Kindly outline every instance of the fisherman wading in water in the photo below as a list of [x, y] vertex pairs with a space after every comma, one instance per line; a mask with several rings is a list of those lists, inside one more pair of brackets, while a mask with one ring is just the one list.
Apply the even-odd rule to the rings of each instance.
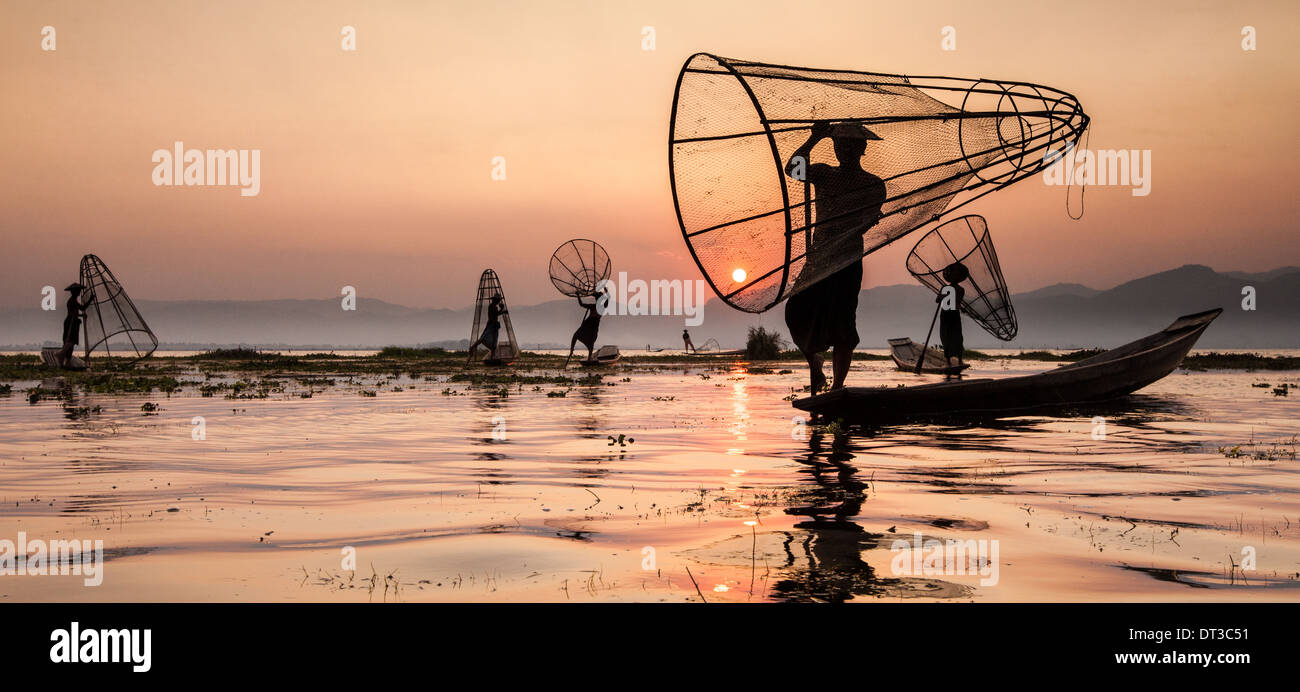
[[[867, 141], [883, 139], [862, 126], [852, 123], [837, 124], [817, 123], [812, 127], [809, 139], [793, 153], [785, 168], [786, 175], [812, 185], [816, 220], [807, 249], [804, 271], [794, 284], [798, 292], [786, 301], [785, 318], [792, 339], [810, 365], [811, 393], [817, 394], [826, 384], [821, 353], [833, 346], [833, 390], [843, 387], [859, 337], [856, 328], [856, 310], [862, 279], [863, 234], [879, 221], [887, 193], [882, 179], [864, 170], [860, 165]], [[839, 166], [809, 163], [812, 149], [827, 136], [831, 139]], [[826, 267], [839, 265], [847, 256], [854, 259], [849, 265], [807, 287], [803, 276]]]
[[94, 294], [88, 295], [84, 302], [80, 297], [86, 287], [79, 283], [72, 283], [64, 289], [71, 294], [66, 303], [66, 315], [63, 324], [62, 347], [58, 353], [58, 361], [61, 367], [65, 369], [69, 367], [75, 348], [79, 342], [82, 320], [85, 314], [85, 310]]
[[479, 339], [469, 347], [470, 361], [472, 361], [476, 348], [481, 345], [488, 349], [488, 353], [484, 360], [496, 358], [496, 352], [499, 341], [500, 324], [500, 316], [509, 313], [504, 307], [504, 300], [502, 294], [496, 294], [490, 300], [487, 311], [487, 323]]
[[592, 360], [594, 347], [597, 340], [601, 316], [598, 306], [602, 297], [607, 297], [607, 291], [602, 286], [600, 294], [592, 296], [593, 302], [589, 304], [583, 302], [581, 296], [577, 299], [579, 304], [587, 311], [580, 325], [573, 335], [569, 354], [565, 362], [566, 367], [571, 359], [576, 345], [580, 342], [587, 347], [588, 352], [587, 361]]

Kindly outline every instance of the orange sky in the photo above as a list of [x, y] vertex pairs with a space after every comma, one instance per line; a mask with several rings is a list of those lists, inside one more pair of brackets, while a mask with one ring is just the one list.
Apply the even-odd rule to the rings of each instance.
[[[335, 297], [343, 284], [356, 286], [360, 295], [423, 308], [467, 306], [482, 268], [495, 267], [515, 305], [560, 298], [545, 277], [548, 254], [565, 239], [590, 236], [607, 246], [616, 269], [641, 278], [697, 278], [676, 224], [667, 175], [667, 128], [674, 81], [685, 58], [697, 51], [770, 62], [903, 73], [975, 76], [1036, 82], [1073, 92], [1093, 119], [1090, 149], [1152, 149], [1152, 194], [1134, 198], [1127, 188], [1090, 188], [1082, 222], [1065, 217], [1065, 190], [1028, 179], [962, 211], [986, 215], [1013, 291], [1067, 280], [1099, 287], [1188, 263], [1257, 271], [1300, 262], [1296, 228], [1300, 89], [1299, 4], [1293, 2], [1175, 3], [1171, 12], [1140, 2], [667, 2], [168, 2], [6, 2], [0, 12], [4, 105], [0, 110], [1, 306], [36, 305], [43, 285], [71, 282], [81, 255], [93, 251], [110, 265], [137, 299], [238, 299]], [[197, 148], [260, 148], [262, 194], [243, 198], [235, 188], [155, 187], [150, 156], [178, 140]], [[866, 285], [909, 282], [902, 262], [916, 235], [867, 258]], [[1248, 23], [1258, 30], [1258, 51], [1241, 51], [1240, 31]], [[357, 27], [357, 52], [340, 50], [341, 26]], [[491, 181], [491, 158], [506, 156], [508, 180]], [[957, 51], [940, 50], [941, 27], [957, 30]], [[39, 49], [44, 25], [57, 30], [57, 51]], [[642, 51], [641, 27], [655, 26], [657, 50]]]

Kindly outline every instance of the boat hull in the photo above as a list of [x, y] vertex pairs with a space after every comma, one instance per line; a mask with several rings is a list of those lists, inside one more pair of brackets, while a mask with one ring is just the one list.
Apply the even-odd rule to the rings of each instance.
[[[916, 362], [921, 352], [921, 347], [916, 344], [909, 338], [903, 338], [889, 339], [891, 357], [900, 371], [915, 372]], [[958, 366], [947, 365], [941, 351], [927, 347], [920, 372], [934, 374], [956, 374], [970, 367], [969, 363], [964, 363]]]
[[1127, 395], [1166, 376], [1178, 366], [1206, 328], [1222, 311], [1217, 309], [1182, 317], [1162, 331], [1078, 362], [1037, 374], [996, 380], [984, 379], [930, 384], [913, 387], [878, 388], [850, 387], [794, 401], [794, 407], [820, 416], [867, 423], [952, 415], [1002, 415], [1047, 408], [1106, 401]]

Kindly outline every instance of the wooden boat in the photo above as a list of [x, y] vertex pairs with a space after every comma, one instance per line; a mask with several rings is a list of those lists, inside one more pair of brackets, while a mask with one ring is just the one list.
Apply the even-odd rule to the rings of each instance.
[[614, 345], [607, 345], [599, 348], [593, 355], [592, 359], [579, 361], [580, 365], [587, 367], [599, 367], [612, 365], [618, 362], [621, 357], [618, 347]]
[[683, 355], [704, 357], [713, 356], [741, 356], [746, 353], [745, 349], [721, 349], [719, 342], [713, 338], [709, 338], [701, 347], [688, 351], [683, 351]]
[[[58, 352], [62, 349], [56, 347], [46, 347], [41, 349], [41, 356], [45, 365], [50, 367], [59, 368]], [[88, 369], [86, 362], [75, 355], [71, 355], [67, 370], [83, 371]]]
[[743, 349], [728, 349], [730, 350], [692, 351], [685, 351], [681, 354], [688, 357], [727, 356], [742, 356], [747, 352]]
[[1037, 374], [1003, 379], [983, 379], [936, 383], [910, 387], [849, 387], [793, 401], [795, 407], [826, 418], [842, 418], [849, 422], [879, 422], [952, 415], [1011, 414], [1038, 409], [1104, 401], [1125, 396], [1166, 376], [1178, 366], [1203, 332], [1223, 310], [1216, 309], [1181, 317], [1164, 330], [1086, 359]]
[[[922, 346], [915, 343], [908, 337], [888, 339], [891, 355], [899, 370], [910, 372], [915, 372], [916, 364], [921, 352]], [[959, 366], [952, 366], [948, 364], [941, 351], [932, 347], [927, 347], [921, 369], [921, 373], [944, 374], [955, 374], [969, 367], [969, 363], [964, 363]]]

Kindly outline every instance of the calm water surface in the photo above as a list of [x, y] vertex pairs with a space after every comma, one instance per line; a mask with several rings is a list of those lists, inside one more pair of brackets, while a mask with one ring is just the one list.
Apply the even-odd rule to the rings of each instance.
[[[918, 599], [994, 601], [1300, 600], [1300, 463], [1292, 458], [1300, 430], [1300, 401], [1251, 384], [1300, 383], [1300, 373], [1177, 372], [1121, 405], [960, 425], [916, 425], [841, 434], [802, 424], [786, 398], [807, 379], [797, 363], [750, 372], [744, 365], [626, 366], [608, 371], [600, 386], [478, 387], [443, 381], [360, 378], [302, 398], [296, 381], [266, 400], [206, 399], [188, 387], [180, 395], [88, 395], [29, 404], [19, 382], [0, 402], [0, 539], [103, 539], [107, 562], [102, 586], [85, 588], [79, 576], [0, 576], [0, 602], [53, 600], [244, 601], [738, 601]], [[927, 573], [892, 544], [920, 540], [985, 541], [986, 550], [969, 563], [986, 574]], [[856, 364], [850, 382], [861, 386], [935, 380], [899, 372], [886, 362]], [[1055, 367], [1047, 362], [977, 362], [974, 376], [1005, 377]], [[203, 417], [206, 439], [194, 440], [194, 417]], [[356, 571], [342, 568], [347, 550], [355, 551]], [[1242, 456], [1227, 457], [1219, 448], [1239, 445]]]

